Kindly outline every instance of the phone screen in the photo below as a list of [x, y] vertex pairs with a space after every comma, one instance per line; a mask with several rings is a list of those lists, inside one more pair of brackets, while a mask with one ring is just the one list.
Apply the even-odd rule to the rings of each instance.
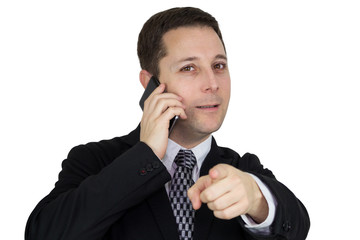
[[[160, 84], [159, 80], [154, 76], [152, 76], [141, 98], [139, 104], [142, 110], [144, 109], [144, 103], [145, 101], [151, 94]], [[174, 126], [176, 122], [179, 117], [180, 116], [176, 116], [170, 120], [169, 129], [169, 136], [171, 132], [172, 131]]]

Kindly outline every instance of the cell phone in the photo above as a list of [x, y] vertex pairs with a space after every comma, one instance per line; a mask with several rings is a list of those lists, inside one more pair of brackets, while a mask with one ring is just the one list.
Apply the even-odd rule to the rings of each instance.
[[[149, 96], [160, 84], [159, 80], [154, 76], [152, 76], [139, 102], [139, 104], [142, 110], [144, 109], [144, 103], [145, 101]], [[180, 116], [176, 116], [170, 120], [169, 129], [169, 137], [171, 133], [175, 124], [179, 117]]]

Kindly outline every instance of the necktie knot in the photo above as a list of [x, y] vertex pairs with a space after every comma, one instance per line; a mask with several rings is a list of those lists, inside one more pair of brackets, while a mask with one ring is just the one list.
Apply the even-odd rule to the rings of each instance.
[[196, 158], [194, 154], [191, 150], [185, 150], [181, 149], [178, 153], [174, 160], [174, 161], [178, 167], [181, 166], [187, 168], [191, 171], [192, 171], [196, 163]]

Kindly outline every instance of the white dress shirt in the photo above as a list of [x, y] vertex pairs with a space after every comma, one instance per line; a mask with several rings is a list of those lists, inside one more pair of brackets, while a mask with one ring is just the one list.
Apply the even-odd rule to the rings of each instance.
[[[250, 174], [254, 179], [258, 185], [264, 196], [268, 204], [269, 210], [268, 216], [265, 221], [259, 224], [253, 221], [251, 217], [247, 215], [241, 215], [241, 217], [245, 223], [245, 226], [255, 233], [262, 234], [270, 234], [270, 226], [273, 222], [275, 217], [275, 211], [277, 203], [276, 200], [266, 185], [258, 178], [254, 175]], [[207, 139], [195, 147], [191, 149], [195, 156], [197, 161], [196, 165], [194, 167], [192, 176], [195, 183], [198, 179], [200, 174], [200, 169], [204, 160], [209, 152], [211, 148], [212, 136], [209, 136]], [[173, 162], [176, 156], [180, 149], [186, 149], [170, 139], [169, 138], [167, 149], [164, 158], [161, 160], [171, 176], [172, 177], [175, 172], [177, 165]], [[165, 186], [167, 193], [169, 193], [171, 181], [169, 181]]]

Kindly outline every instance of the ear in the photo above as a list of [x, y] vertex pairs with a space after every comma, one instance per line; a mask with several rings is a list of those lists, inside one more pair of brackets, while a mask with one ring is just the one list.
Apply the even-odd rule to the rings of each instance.
[[149, 82], [151, 77], [152, 77], [152, 73], [151, 75], [148, 71], [144, 70], [141, 70], [139, 76], [140, 81], [142, 85], [144, 88], [145, 89]]

